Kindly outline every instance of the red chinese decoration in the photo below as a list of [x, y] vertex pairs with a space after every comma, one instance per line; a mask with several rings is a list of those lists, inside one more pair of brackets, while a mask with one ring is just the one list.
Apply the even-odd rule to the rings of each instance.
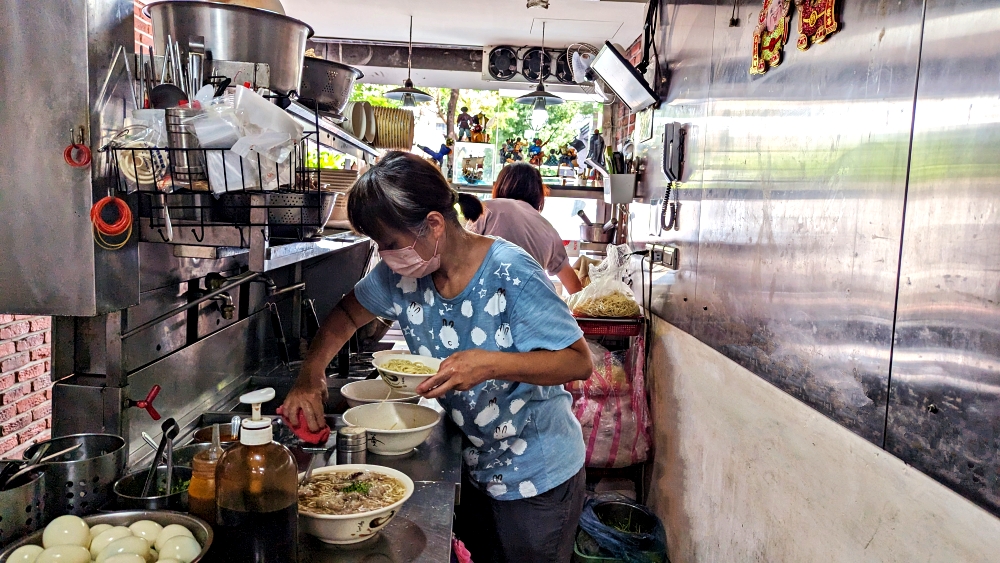
[[752, 63], [750, 69], [750, 75], [765, 74], [769, 68], [778, 66], [782, 59], [783, 48], [788, 39], [790, 24], [790, 0], [764, 0], [754, 35]]
[[835, 12], [836, 0], [795, 0], [799, 13], [799, 37], [797, 43], [798, 49], [805, 51], [813, 44], [822, 42], [830, 35], [836, 32], [838, 28]]

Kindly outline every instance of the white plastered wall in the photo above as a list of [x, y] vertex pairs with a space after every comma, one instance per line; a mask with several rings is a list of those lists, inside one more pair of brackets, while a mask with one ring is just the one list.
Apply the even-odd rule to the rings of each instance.
[[941, 563], [1000, 561], [1000, 520], [935, 481], [776, 388], [684, 332], [657, 319], [648, 374], [654, 424], [655, 462], [650, 504], [666, 524], [671, 563], [769, 562], [860, 562]]

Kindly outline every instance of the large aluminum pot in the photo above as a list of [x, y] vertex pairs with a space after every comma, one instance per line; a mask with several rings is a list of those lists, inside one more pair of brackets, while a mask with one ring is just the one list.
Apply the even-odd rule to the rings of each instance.
[[321, 111], [331, 113], [341, 117], [344, 110], [347, 105], [356, 80], [363, 77], [363, 72], [353, 67], [333, 61], [311, 57], [305, 57], [303, 65], [303, 76], [299, 94], [300, 98], [299, 102], [311, 109], [317, 108]]
[[218, 60], [269, 64], [270, 89], [281, 94], [299, 91], [302, 75], [302, 66], [307, 39], [313, 35], [312, 27], [299, 20], [268, 11], [241, 6], [194, 0], [165, 0], [148, 4], [143, 10], [152, 20], [154, 31], [154, 44], [157, 53], [164, 53], [167, 36], [180, 43], [182, 53], [186, 53], [188, 40], [193, 37], [203, 37], [206, 53], [211, 53], [212, 60]]

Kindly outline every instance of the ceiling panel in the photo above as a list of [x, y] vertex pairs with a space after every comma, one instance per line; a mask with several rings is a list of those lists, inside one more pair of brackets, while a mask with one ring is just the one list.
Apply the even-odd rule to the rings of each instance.
[[576, 42], [599, 43], [608, 40], [628, 46], [641, 34], [645, 5], [641, 3], [582, 0], [550, 0], [550, 9], [526, 8], [525, 0], [438, 0], [432, 3], [417, 3], [398, 0], [367, 0], [362, 3], [355, 0], [282, 0], [287, 14], [309, 23], [320, 37], [381, 41], [406, 42], [410, 15], [414, 17], [414, 43], [456, 45], [537, 44], [541, 39], [541, 21], [552, 21], [546, 28], [546, 45], [565, 46]]

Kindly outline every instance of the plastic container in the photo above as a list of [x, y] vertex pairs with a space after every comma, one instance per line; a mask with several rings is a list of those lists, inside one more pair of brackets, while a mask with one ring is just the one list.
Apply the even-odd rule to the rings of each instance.
[[297, 466], [289, 449], [273, 441], [271, 421], [260, 416], [260, 405], [275, 398], [274, 389], [267, 388], [241, 396], [241, 403], [252, 404], [252, 417], [242, 421], [239, 444], [225, 452], [218, 464], [216, 472], [216, 522], [221, 554], [229, 561], [252, 561], [256, 563], [285, 563], [297, 561], [298, 518], [297, 501]]
[[216, 522], [216, 471], [219, 460], [224, 452], [221, 445], [219, 424], [215, 424], [213, 429], [212, 445], [207, 449], [196, 454], [192, 461], [192, 476], [188, 491], [189, 497], [189, 512], [213, 524]]

